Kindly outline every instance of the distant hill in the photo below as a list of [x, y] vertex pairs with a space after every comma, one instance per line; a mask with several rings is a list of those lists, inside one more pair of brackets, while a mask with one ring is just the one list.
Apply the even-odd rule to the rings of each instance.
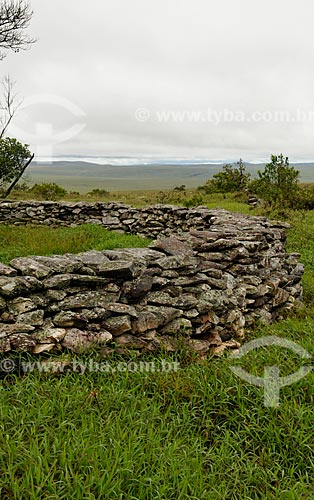
[[[162, 163], [158, 164], [121, 165], [99, 164], [78, 160], [72, 161], [33, 162], [28, 169], [27, 174], [31, 184], [45, 182], [55, 182], [63, 186], [68, 190], [86, 192], [95, 188], [102, 188], [111, 191], [159, 189], [169, 189], [182, 184], [192, 188], [203, 184], [216, 173], [221, 170], [223, 163], [205, 164], [190, 164], [186, 163], [166, 164]], [[314, 162], [312, 163], [301, 163], [293, 165], [300, 170], [300, 178], [302, 182], [314, 182]], [[257, 171], [264, 168], [265, 163], [258, 164], [244, 163], [247, 169], [253, 177], [257, 175]]]

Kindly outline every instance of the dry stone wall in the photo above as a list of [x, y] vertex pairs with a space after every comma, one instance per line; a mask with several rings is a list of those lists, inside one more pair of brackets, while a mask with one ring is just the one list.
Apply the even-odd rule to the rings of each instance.
[[299, 254], [288, 254], [285, 250], [285, 234], [286, 224], [273, 222], [261, 217], [252, 217], [201, 207], [191, 210], [178, 207], [160, 205], [139, 210], [122, 204], [109, 204], [16, 202], [0, 204], [0, 219], [2, 223], [19, 224], [31, 223], [55, 225], [69, 225], [90, 222], [119, 230], [151, 236], [160, 235], [149, 247], [106, 251], [90, 251], [73, 255], [19, 258], [12, 260], [9, 266], [0, 263], [0, 353], [16, 350], [37, 353], [45, 351], [60, 351], [65, 348], [76, 352], [95, 347], [105, 353], [115, 349], [136, 349], [141, 351], [172, 350], [176, 348], [178, 337], [200, 353], [219, 352], [228, 347], [238, 347], [245, 328], [259, 319], [265, 322], [272, 322], [294, 306], [302, 297], [302, 284], [303, 265], [299, 263]]

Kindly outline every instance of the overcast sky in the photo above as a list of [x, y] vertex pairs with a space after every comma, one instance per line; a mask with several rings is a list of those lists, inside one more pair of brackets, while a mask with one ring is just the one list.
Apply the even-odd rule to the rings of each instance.
[[265, 0], [261, 2], [245, 0], [62, 0], [32, 0], [34, 15], [29, 32], [39, 40], [29, 51], [9, 54], [1, 63], [1, 75], [10, 74], [17, 83], [16, 89], [25, 101], [9, 133], [28, 143], [38, 156], [65, 155], [153, 156], [222, 159], [262, 160], [281, 152], [292, 160], [314, 160], [314, 35], [313, 30], [314, 4], [308, 0]]

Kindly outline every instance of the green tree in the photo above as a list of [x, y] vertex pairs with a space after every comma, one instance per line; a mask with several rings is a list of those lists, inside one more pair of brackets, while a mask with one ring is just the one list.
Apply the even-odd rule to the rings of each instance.
[[281, 154], [279, 156], [271, 155], [271, 161], [265, 167], [264, 171], [258, 171], [258, 178], [252, 182], [253, 191], [264, 200], [269, 206], [276, 207], [280, 207], [293, 208], [295, 201], [296, 201], [299, 189], [298, 183], [299, 171], [292, 166], [289, 165], [289, 159]]
[[0, 188], [4, 189], [4, 199], [8, 196], [14, 187], [18, 182], [33, 159], [35, 154], [32, 154], [28, 148], [28, 145], [20, 143], [20, 142], [13, 138], [7, 137], [0, 139]]
[[231, 192], [239, 192], [243, 191], [247, 189], [250, 177], [250, 173], [246, 173], [246, 168], [244, 164], [242, 158], [235, 164], [237, 165], [227, 164], [224, 165], [221, 172], [213, 175], [213, 179], [211, 179], [205, 184], [204, 188], [206, 192], [220, 192], [224, 193]]

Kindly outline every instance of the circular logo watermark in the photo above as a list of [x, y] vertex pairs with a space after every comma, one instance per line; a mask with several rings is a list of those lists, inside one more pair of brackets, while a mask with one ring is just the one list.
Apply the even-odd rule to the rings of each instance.
[[[284, 377], [280, 377], [280, 368], [277, 366], [268, 366], [264, 367], [264, 377], [258, 377], [247, 372], [242, 368], [238, 366], [231, 366], [230, 370], [239, 377], [252, 385], [264, 388], [264, 405], [267, 407], [275, 407], [279, 405], [280, 388], [286, 386], [294, 384], [309, 374], [313, 367], [314, 366], [304, 366], [292, 374]], [[251, 351], [258, 348], [268, 346], [277, 346], [291, 350], [304, 359], [311, 359], [312, 357], [306, 350], [296, 343], [287, 339], [282, 338], [275, 336], [267, 336], [252, 341], [245, 344], [235, 353], [230, 357], [235, 358], [241, 358]]]
[[143, 108], [138, 108], [135, 112], [135, 117], [137, 121], [141, 122], [145, 122], [149, 120], [151, 116], [151, 113], [149, 109], [142, 107]]
[[8, 373], [12, 373], [15, 369], [16, 368], [16, 364], [14, 360], [10, 358], [7, 358], [0, 360], [0, 372]]
[[[86, 123], [78, 122], [61, 131], [56, 131], [51, 121], [45, 122], [35, 122], [35, 132], [30, 132], [22, 129], [15, 125], [10, 126], [12, 134], [18, 137], [23, 137], [23, 140], [29, 142], [36, 147], [36, 156], [40, 156], [49, 158], [53, 157], [53, 152], [55, 145], [68, 140], [76, 136], [86, 127]], [[71, 114], [75, 117], [80, 118], [86, 116], [85, 112], [78, 106], [76, 104], [65, 98], [54, 94], [39, 94], [25, 98], [19, 108], [20, 111], [25, 110], [33, 106], [48, 104], [62, 108]]]

